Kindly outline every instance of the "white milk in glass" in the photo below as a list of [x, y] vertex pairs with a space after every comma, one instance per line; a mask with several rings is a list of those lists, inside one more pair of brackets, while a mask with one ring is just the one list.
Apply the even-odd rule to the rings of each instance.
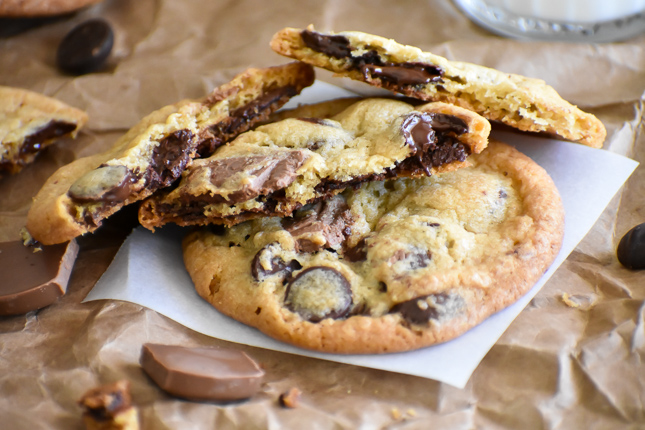
[[622, 40], [636, 36], [645, 31], [645, 0], [454, 0], [455, 4], [476, 23], [496, 33], [506, 36], [524, 39], [546, 40], [580, 42], [608, 42]]

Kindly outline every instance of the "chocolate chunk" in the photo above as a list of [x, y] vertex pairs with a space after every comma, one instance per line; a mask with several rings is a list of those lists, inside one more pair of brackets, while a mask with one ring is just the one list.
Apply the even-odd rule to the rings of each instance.
[[380, 66], [378, 65], [368, 64], [361, 66], [361, 70], [364, 76], [367, 81], [377, 78], [389, 83], [396, 85], [419, 85], [441, 81], [442, 70], [439, 67], [432, 65], [420, 63], [404, 63], [400, 64], [390, 63], [386, 63], [386, 65]]
[[[427, 175], [431, 175], [430, 168], [434, 166], [439, 166], [456, 160], [464, 161], [468, 154], [465, 146], [452, 136], [467, 133], [468, 126], [462, 119], [455, 116], [442, 114], [413, 112], [405, 117], [401, 126], [401, 130], [406, 142], [412, 149], [413, 160]], [[411, 160], [407, 159], [403, 164]]]
[[286, 218], [282, 219], [282, 226], [296, 239], [296, 252], [315, 252], [324, 248], [336, 248], [344, 242], [351, 232], [349, 228], [353, 223], [353, 216], [346, 202], [339, 194], [332, 199], [318, 202], [297, 212], [293, 218]]
[[635, 270], [645, 269], [645, 223], [643, 223], [634, 227], [622, 237], [617, 248], [617, 257], [620, 263], [627, 268]]
[[240, 350], [200, 347], [192, 348], [175, 345], [166, 345], [147, 343], [142, 348], [140, 363], [144, 370], [157, 385], [165, 391], [172, 395], [192, 400], [205, 400], [228, 401], [247, 399], [260, 390], [264, 372], [250, 357]]
[[463, 299], [458, 295], [446, 293], [436, 293], [418, 297], [398, 304], [391, 308], [390, 313], [400, 313], [404, 320], [412, 324], [423, 325], [427, 324], [432, 320], [437, 320], [456, 315], [464, 305]]
[[170, 186], [180, 176], [191, 157], [191, 153], [193, 150], [194, 134], [188, 130], [178, 130], [163, 138], [154, 149], [152, 155], [151, 165], [147, 173], [147, 181], [149, 185], [154, 188]]
[[106, 165], [93, 170], [87, 173], [75, 181], [71, 186], [68, 192], [69, 197], [77, 203], [100, 202], [111, 204], [124, 202], [130, 194], [132, 184], [135, 179], [128, 168], [122, 165]]
[[411, 250], [407, 251], [401, 249], [397, 250], [389, 260], [390, 264], [394, 264], [398, 262], [403, 262], [406, 266], [406, 270], [418, 270], [416, 269], [427, 267], [431, 259], [431, 251], [417, 248], [412, 248]]
[[63, 121], [58, 121], [52, 120], [39, 130], [36, 132], [25, 138], [20, 150], [21, 154], [31, 154], [39, 152], [42, 148], [42, 144], [54, 139], [64, 136], [74, 131], [77, 126], [76, 124]]
[[79, 75], [93, 72], [99, 69], [105, 62], [109, 56], [113, 46], [114, 38], [113, 32], [108, 22], [102, 19], [95, 18], [84, 22], [72, 29], [64, 38], [59, 45], [57, 53], [57, 65], [64, 72], [75, 75]]
[[[201, 135], [197, 151], [200, 157], [204, 158], [212, 155], [217, 148], [241, 133], [248, 130], [257, 122], [268, 118], [269, 114], [283, 105], [292, 97], [298, 93], [296, 86], [285, 86], [266, 91], [265, 94], [250, 102], [230, 112], [229, 117], [222, 121], [212, 126]], [[217, 96], [206, 103], [212, 105], [221, 100]]]
[[25, 246], [21, 241], [0, 243], [0, 272], [3, 278], [0, 284], [0, 315], [19, 315], [48, 306], [65, 294], [68, 282], [78, 251], [78, 247], [75, 241], [64, 244], [49, 246], [43, 246], [40, 251], [34, 252], [34, 248]]
[[258, 281], [268, 276], [279, 273], [284, 277], [289, 276], [294, 270], [298, 270], [302, 267], [298, 261], [293, 260], [288, 263], [284, 261], [280, 256], [272, 255], [280, 248], [279, 243], [275, 242], [265, 246], [257, 252], [252, 261], [251, 266], [251, 272], [254, 279]]
[[261, 195], [267, 195], [284, 188], [291, 184], [297, 176], [297, 171], [309, 157], [304, 151], [294, 150], [263, 156], [236, 157], [214, 160], [208, 164], [194, 169], [188, 177], [189, 182], [191, 175], [201, 175], [201, 169], [210, 169], [212, 186], [221, 189], [220, 193], [214, 192], [212, 201], [216, 203], [236, 203], [248, 200]]
[[351, 262], [357, 262], [366, 260], [367, 256], [367, 247], [366, 238], [363, 238], [353, 247], [345, 249], [343, 254], [344, 258]]
[[314, 266], [301, 272], [289, 282], [285, 295], [285, 305], [291, 311], [299, 314], [302, 318], [311, 322], [318, 322], [326, 318], [340, 319], [348, 315], [351, 309], [353, 302], [351, 286], [348, 280], [338, 271], [330, 267]]
[[85, 393], [77, 403], [84, 408], [84, 419], [104, 423], [112, 421], [118, 416], [131, 409], [130, 383], [126, 380], [121, 380], [116, 382], [94, 388]]
[[308, 30], [301, 31], [301, 37], [306, 46], [317, 52], [321, 52], [339, 59], [351, 57], [351, 49], [349, 40], [345, 37], [341, 35], [323, 35], [319, 33]]

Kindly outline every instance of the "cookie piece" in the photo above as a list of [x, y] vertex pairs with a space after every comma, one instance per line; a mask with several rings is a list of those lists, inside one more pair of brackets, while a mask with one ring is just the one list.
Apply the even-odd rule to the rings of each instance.
[[86, 123], [88, 118], [85, 112], [81, 111], [53, 98], [34, 92], [17, 88], [0, 86], [0, 176], [3, 172], [12, 173], [17, 173], [26, 165], [32, 162], [43, 149], [58, 139], [66, 137], [76, 137], [79, 130]]
[[13, 17], [37, 17], [64, 14], [78, 10], [84, 7], [99, 3], [103, 0], [12, 0], [4, 0], [0, 2], [0, 16]]
[[541, 80], [503, 72], [470, 63], [452, 61], [414, 47], [399, 44], [392, 40], [360, 32], [320, 33], [310, 26], [305, 29], [285, 28], [274, 35], [270, 45], [276, 52], [334, 72], [340, 76], [347, 77], [425, 101], [442, 101], [455, 104], [475, 111], [492, 121], [498, 121], [523, 131], [544, 132], [568, 140], [598, 148], [602, 147], [606, 134], [604, 126], [597, 118], [562, 99], [554, 89]]
[[61, 168], [51, 176], [36, 196], [28, 214], [27, 228], [34, 238], [44, 244], [60, 243], [98, 228], [103, 220], [125, 205], [144, 199], [158, 189], [171, 185], [195, 156], [208, 156], [216, 148], [261, 121], [314, 81], [313, 68], [303, 63], [291, 63], [286, 65], [262, 69], [249, 69], [201, 100], [186, 100], [164, 107], [141, 120], [105, 152], [77, 160]]
[[139, 426], [138, 409], [132, 405], [130, 390], [130, 382], [126, 380], [121, 380], [116, 382], [96, 387], [86, 392], [78, 402], [79, 406], [83, 407], [83, 421], [87, 430], [138, 430]]
[[402, 176], [411, 177], [425, 176], [462, 167], [470, 154], [480, 152], [485, 148], [490, 128], [488, 121], [471, 111], [443, 103], [431, 103], [416, 107], [394, 99], [366, 99], [356, 103], [330, 119], [310, 118], [291, 118], [259, 127], [255, 130], [241, 135], [229, 145], [221, 148], [210, 158], [197, 160], [186, 170], [178, 187], [166, 193], [160, 193], [141, 203], [139, 215], [140, 223], [151, 230], [168, 222], [184, 225], [217, 223], [231, 225], [260, 216], [286, 216], [303, 205], [338, 193], [346, 188], [370, 181]]
[[291, 219], [265, 218], [246, 222], [228, 229], [208, 227], [189, 233], [184, 240], [184, 262], [199, 294], [220, 311], [277, 339], [309, 349], [337, 353], [376, 353], [411, 350], [452, 339], [514, 302], [531, 288], [553, 261], [560, 248], [563, 235], [564, 215], [559, 194], [548, 174], [530, 159], [508, 145], [492, 141], [486, 151], [471, 157], [472, 166], [426, 178], [374, 182], [301, 209]]

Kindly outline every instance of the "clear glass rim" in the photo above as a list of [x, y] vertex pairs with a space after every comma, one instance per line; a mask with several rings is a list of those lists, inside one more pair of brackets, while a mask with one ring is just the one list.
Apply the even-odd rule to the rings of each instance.
[[617, 19], [595, 23], [583, 22], [570, 22], [529, 17], [516, 14], [498, 7], [487, 5], [483, 0], [453, 0], [459, 9], [474, 22], [480, 26], [494, 33], [504, 36], [522, 40], [577, 42], [597, 43], [621, 41], [634, 37], [645, 31], [645, 11]]

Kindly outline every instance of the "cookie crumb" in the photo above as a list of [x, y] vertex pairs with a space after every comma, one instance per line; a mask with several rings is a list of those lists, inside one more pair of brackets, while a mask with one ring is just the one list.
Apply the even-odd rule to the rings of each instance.
[[392, 418], [396, 420], [400, 420], [402, 418], [402, 414], [398, 408], [395, 407], [391, 409], [391, 414]]
[[139, 430], [138, 410], [131, 405], [130, 384], [128, 380], [121, 380], [114, 383], [100, 386], [87, 391], [77, 403], [84, 409], [83, 417], [83, 421], [87, 430]]
[[411, 409], [407, 409], [406, 414], [411, 417], [416, 417], [416, 415], [417, 415], [415, 410], [410, 408]]
[[566, 306], [584, 311], [590, 310], [596, 303], [598, 297], [593, 294], [589, 295], [571, 295], [567, 293], [562, 293], [561, 298], [562, 301]]
[[292, 387], [287, 391], [279, 395], [279, 403], [282, 407], [289, 408], [293, 408], [297, 407], [299, 402], [300, 396], [302, 394], [300, 390], [296, 387]]

